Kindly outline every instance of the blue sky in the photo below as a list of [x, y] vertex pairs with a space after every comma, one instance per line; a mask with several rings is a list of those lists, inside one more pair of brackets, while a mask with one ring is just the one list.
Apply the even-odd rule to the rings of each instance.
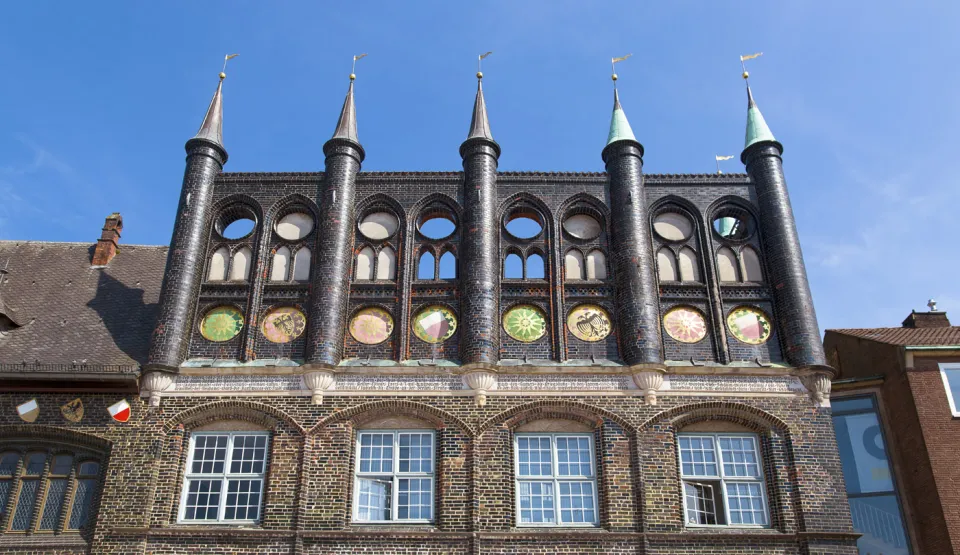
[[821, 328], [893, 326], [932, 296], [960, 322], [956, 156], [960, 146], [958, 3], [892, 2], [516, 2], [246, 2], [34, 2], [6, 3], [0, 10], [0, 239], [95, 241], [106, 214], [120, 210], [125, 219], [124, 244], [167, 244], [183, 172], [183, 144], [196, 130], [214, 88], [223, 54], [236, 52], [225, 86], [225, 143], [231, 156], [226, 171], [321, 171], [323, 142], [331, 135], [347, 82], [351, 55], [369, 52], [356, 69], [359, 134], [368, 155], [363, 170], [459, 170], [458, 146], [467, 133], [478, 53], [495, 51], [484, 63], [486, 97], [494, 135], [503, 147], [501, 170], [603, 170], [600, 152], [607, 133], [611, 103], [609, 58], [631, 52], [635, 56], [619, 66], [621, 99], [637, 137], [646, 147], [645, 172], [714, 172], [714, 154], [737, 154], [723, 169], [740, 172], [746, 105], [737, 55], [764, 51], [750, 66], [755, 95], [770, 127], [785, 147], [785, 167]]

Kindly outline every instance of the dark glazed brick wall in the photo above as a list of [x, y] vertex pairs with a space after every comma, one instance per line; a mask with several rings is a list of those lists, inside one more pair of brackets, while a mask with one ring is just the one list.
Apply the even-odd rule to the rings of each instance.
[[759, 225], [762, 233], [765, 274], [774, 292], [786, 359], [792, 366], [826, 365], [820, 333], [807, 278], [795, 222], [782, 168], [781, 149], [776, 143], [760, 142], [745, 150], [741, 157], [755, 186], [760, 216]]
[[342, 360], [343, 353], [352, 263], [352, 249], [355, 225], [356, 176], [364, 155], [361, 146], [345, 139], [332, 139], [325, 144], [326, 166], [325, 177], [317, 193], [320, 210], [319, 224], [323, 229], [324, 237], [313, 260], [314, 275], [312, 288], [311, 309], [308, 315], [308, 337], [306, 358], [308, 362], [336, 365]]
[[500, 299], [499, 227], [497, 219], [497, 161], [500, 151], [496, 143], [482, 138], [474, 138], [465, 142], [461, 148], [464, 170], [463, 193], [463, 221], [460, 233], [461, 241], [460, 275], [459, 282], [461, 290], [460, 335], [460, 357], [463, 363], [484, 363], [495, 364], [499, 359], [501, 327], [498, 308]]
[[642, 363], [657, 364], [664, 361], [661, 348], [657, 285], [651, 242], [651, 234], [643, 187], [642, 164], [643, 148], [634, 141], [617, 141], [604, 148], [603, 156], [609, 175], [612, 232], [611, 255], [616, 291], [615, 298], [619, 308], [617, 317], [621, 354], [624, 362], [630, 365]]
[[215, 179], [226, 160], [226, 152], [219, 146], [201, 139], [191, 139], [186, 146], [188, 155], [176, 220], [169, 250], [159, 302], [158, 316], [151, 342], [147, 365], [174, 371], [186, 357], [190, 334], [194, 324], [195, 304], [198, 297], [205, 267], [204, 255], [212, 226], [212, 209]]

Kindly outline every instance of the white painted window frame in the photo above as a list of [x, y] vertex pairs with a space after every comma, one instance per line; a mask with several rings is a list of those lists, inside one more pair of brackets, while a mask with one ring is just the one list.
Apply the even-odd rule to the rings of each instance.
[[[437, 456], [437, 450], [436, 431], [427, 429], [365, 429], [357, 432], [355, 440], [355, 461], [353, 477], [353, 496], [352, 523], [357, 524], [430, 524], [436, 522], [437, 510], [436, 490]], [[392, 519], [388, 520], [360, 520], [359, 515], [359, 508], [360, 492], [359, 481], [364, 478], [388, 478], [392, 479], [391, 494], [391, 506], [390, 511]], [[403, 478], [420, 479], [427, 478], [431, 479], [430, 497], [432, 519], [398, 519], [399, 480]], [[413, 434], [427, 434], [431, 437], [432, 446], [431, 453], [432, 471], [428, 473], [422, 472], [400, 472], [399, 467], [400, 455], [399, 436], [406, 433]], [[379, 472], [360, 472], [361, 455], [361, 437], [366, 434], [393, 434], [393, 456], [392, 469], [391, 473]]]
[[[599, 528], [600, 511], [598, 489], [596, 459], [597, 455], [594, 442], [594, 433], [569, 433], [521, 432], [513, 434], [514, 467], [515, 519], [517, 527], [534, 528], [550, 527], [555, 528]], [[520, 482], [544, 482], [552, 481], [553, 485], [555, 522], [522, 523], [521, 518], [520, 495]], [[593, 504], [596, 518], [594, 522], [574, 523], [561, 522], [560, 482], [588, 482], [593, 483]], [[521, 477], [519, 473], [520, 465], [518, 440], [522, 437], [546, 437], [550, 439], [552, 476], [537, 476]], [[556, 443], [557, 438], [584, 438], [588, 438], [590, 454], [589, 458], [591, 474], [587, 476], [558, 476], [558, 461]]]
[[[188, 460], [185, 468], [178, 514], [178, 523], [191, 524], [219, 524], [242, 525], [257, 524], [262, 521], [267, 482], [266, 477], [270, 462], [270, 454], [271, 440], [269, 432], [249, 431], [226, 432], [220, 431], [195, 432], [190, 435]], [[260, 503], [257, 520], [247, 519], [224, 519], [226, 500], [228, 496], [228, 483], [230, 479], [257, 479], [261, 481]], [[189, 484], [191, 480], [215, 480], [219, 478], [222, 482], [219, 505], [216, 520], [206, 519], [186, 519], [184, 515], [186, 511], [186, 503], [189, 493]], [[230, 473], [229, 470], [232, 460], [234, 440], [235, 436], [262, 436], [266, 437], [263, 473]], [[196, 438], [202, 436], [220, 436], [227, 434], [228, 438], [224, 468], [224, 472], [216, 474], [204, 474], [191, 472], [195, 451]]]
[[960, 417], [960, 399], [954, 399], [949, 383], [947, 375], [948, 371], [956, 372], [960, 373], [960, 363], [939, 363], [940, 372], [948, 402], [951, 410], [952, 416], [956, 417]]
[[[676, 454], [683, 506], [683, 518], [684, 526], [690, 528], [735, 528], [766, 529], [771, 527], [771, 518], [769, 502], [767, 498], [767, 484], [764, 471], [761, 445], [759, 436], [755, 434], [731, 433], [690, 432], [677, 434]], [[726, 524], [701, 524], [688, 522], [687, 496], [684, 487], [685, 481], [718, 481], [720, 485], [725, 520]], [[728, 482], [745, 483], [759, 483], [763, 508], [766, 518], [766, 524], [731, 524], [726, 486]], [[757, 464], [759, 472], [759, 477], [728, 477], [724, 474], [722, 454], [719, 442], [719, 438], [749, 438], [753, 440], [757, 448]], [[679, 441], [680, 437], [709, 437], [713, 439], [718, 476], [684, 476]]]

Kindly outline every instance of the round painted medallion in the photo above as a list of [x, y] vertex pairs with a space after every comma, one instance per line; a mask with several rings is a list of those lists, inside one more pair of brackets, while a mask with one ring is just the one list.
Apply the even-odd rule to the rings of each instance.
[[200, 324], [200, 330], [203, 337], [211, 341], [215, 341], [220, 342], [229, 340], [238, 335], [243, 326], [243, 314], [237, 308], [229, 306], [220, 306], [212, 309], [205, 314]]
[[521, 342], [533, 342], [539, 339], [545, 335], [547, 325], [545, 313], [538, 307], [530, 305], [518, 305], [508, 310], [503, 317], [503, 327], [509, 336]]
[[294, 307], [279, 307], [271, 310], [266, 314], [262, 322], [261, 329], [264, 336], [270, 341], [274, 343], [287, 343], [297, 338], [305, 331], [306, 325], [306, 317], [301, 311]]
[[428, 343], [441, 343], [451, 337], [457, 329], [457, 320], [452, 311], [445, 307], [438, 305], [431, 305], [420, 310], [414, 317], [414, 334], [420, 339]]
[[670, 337], [682, 343], [696, 343], [702, 340], [706, 335], [706, 322], [702, 314], [698, 311], [692, 308], [686, 307], [676, 307], [667, 312], [663, 319], [663, 325], [665, 330]]
[[593, 342], [599, 341], [608, 336], [611, 330], [611, 322], [608, 314], [605, 309], [596, 305], [584, 304], [575, 307], [569, 314], [567, 320], [567, 326], [571, 333], [576, 337], [584, 341]]
[[729, 315], [727, 319], [728, 326], [732, 334], [740, 341], [745, 343], [757, 345], [766, 342], [770, 337], [772, 330], [772, 326], [768, 317], [761, 311], [755, 308], [749, 307], [740, 307], [733, 310]]
[[350, 322], [349, 329], [351, 335], [360, 343], [372, 345], [381, 343], [389, 338], [392, 333], [394, 326], [394, 322], [390, 314], [384, 309], [377, 307], [367, 307], [356, 312]]

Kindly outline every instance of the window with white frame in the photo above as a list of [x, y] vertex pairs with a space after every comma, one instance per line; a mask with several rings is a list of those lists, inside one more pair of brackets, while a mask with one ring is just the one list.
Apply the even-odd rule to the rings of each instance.
[[691, 434], [679, 434], [678, 443], [686, 525], [694, 526], [707, 525], [730, 526], [765, 526], [769, 524], [764, 481], [759, 455], [758, 439], [755, 435], [733, 434]]
[[254, 523], [259, 522], [264, 486], [269, 438], [268, 432], [196, 432], [190, 436], [190, 447], [180, 506], [179, 521], [184, 522]]
[[430, 522], [434, 520], [435, 432], [427, 430], [364, 430], [357, 434], [357, 447], [353, 517], [355, 522]]
[[592, 434], [572, 434], [516, 433], [514, 446], [517, 508], [517, 521], [519, 526], [592, 526], [598, 523], [596, 475]]
[[948, 400], [953, 416], [960, 416], [960, 363], [952, 364], [940, 364], [940, 369]]

